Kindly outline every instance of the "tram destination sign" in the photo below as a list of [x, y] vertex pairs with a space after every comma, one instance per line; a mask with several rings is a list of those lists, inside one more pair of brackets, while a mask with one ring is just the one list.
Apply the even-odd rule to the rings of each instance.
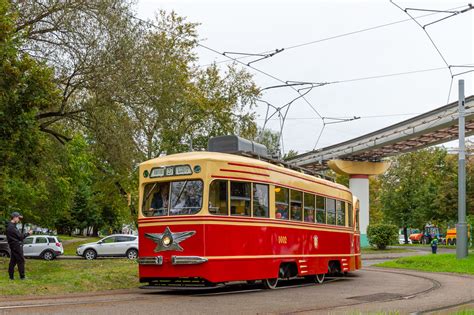
[[190, 165], [179, 165], [175, 166], [170, 166], [153, 168], [150, 174], [150, 178], [156, 178], [174, 176], [190, 175], [193, 173]]

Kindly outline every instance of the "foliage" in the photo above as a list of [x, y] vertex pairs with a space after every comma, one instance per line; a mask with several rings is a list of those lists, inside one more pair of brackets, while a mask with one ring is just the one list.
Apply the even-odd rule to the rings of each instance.
[[14, 210], [25, 209], [26, 214], [32, 213], [34, 204], [40, 202], [46, 189], [45, 183], [40, 180], [46, 171], [41, 168], [44, 138], [39, 132], [36, 117], [38, 112], [58, 103], [59, 92], [53, 83], [53, 73], [51, 69], [18, 50], [22, 39], [15, 31], [15, 15], [9, 11], [9, 1], [1, 0], [0, 5], [0, 60], [0, 158], [2, 162], [0, 166], [0, 208], [7, 213]]
[[474, 255], [469, 255], [466, 259], [457, 260], [455, 254], [438, 254], [434, 255], [429, 255], [405, 257], [390, 261], [384, 262], [375, 266], [382, 267], [407, 269], [434, 272], [449, 272], [474, 275]]
[[398, 227], [394, 225], [388, 224], [373, 224], [368, 226], [367, 230], [367, 234], [368, 240], [370, 245], [382, 250], [386, 248], [387, 246], [396, 244], [398, 240]]
[[99, 230], [118, 231], [123, 223], [129, 223], [136, 219], [137, 192], [137, 165], [143, 160], [167, 154], [205, 148], [209, 137], [225, 134], [237, 134], [253, 140], [257, 132], [253, 107], [259, 92], [250, 74], [233, 64], [222, 70], [215, 65], [198, 69], [195, 50], [198, 39], [196, 25], [174, 13], [158, 12], [154, 20], [143, 22], [133, 18], [132, 2], [127, 0], [53, 1], [28, 0], [24, 1], [0, 0], [0, 161], [0, 201], [1, 217], [16, 209], [25, 214], [25, 221], [67, 233], [80, 228], [96, 235]]
[[415, 152], [404, 154], [393, 159], [391, 167], [386, 174], [381, 176], [381, 190], [380, 199], [384, 215], [387, 220], [401, 227], [410, 227], [423, 228], [426, 223], [440, 224], [442, 222], [454, 222], [457, 216], [457, 174], [455, 157], [447, 154], [446, 150], [441, 148], [431, 148]]
[[259, 129], [258, 134], [258, 136], [253, 140], [255, 141], [266, 146], [267, 150], [269, 156], [275, 158], [279, 158], [280, 152], [279, 136], [278, 133], [270, 129], [266, 128], [267, 129]]

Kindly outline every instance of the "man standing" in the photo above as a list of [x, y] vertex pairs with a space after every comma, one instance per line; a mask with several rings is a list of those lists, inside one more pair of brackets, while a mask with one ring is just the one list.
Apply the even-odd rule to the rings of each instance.
[[6, 234], [8, 243], [10, 248], [11, 254], [10, 262], [8, 271], [9, 273], [10, 280], [14, 280], [14, 269], [17, 264], [18, 266], [19, 273], [20, 275], [20, 279], [25, 279], [25, 259], [23, 253], [23, 240], [28, 236], [32, 234], [32, 231], [28, 231], [30, 232], [22, 235], [16, 226], [20, 221], [23, 217], [17, 212], [13, 212], [11, 215], [11, 220], [8, 224], [7, 230]]

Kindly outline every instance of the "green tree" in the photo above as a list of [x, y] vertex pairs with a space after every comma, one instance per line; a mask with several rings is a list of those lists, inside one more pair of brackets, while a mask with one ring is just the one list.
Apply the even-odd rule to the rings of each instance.
[[0, 0], [0, 7], [0, 135], [0, 188], [0, 209], [6, 212], [14, 210], [22, 210], [26, 216], [30, 216], [36, 208], [37, 204], [44, 198], [45, 183], [39, 180], [43, 171], [40, 167], [42, 146], [45, 140], [39, 132], [36, 116], [38, 112], [48, 109], [59, 103], [59, 92], [53, 82], [53, 71], [43, 64], [34, 60], [27, 54], [21, 52], [19, 48], [23, 39], [22, 33], [16, 31], [15, 23], [18, 17], [10, 8], [10, 1]]
[[380, 199], [384, 216], [388, 221], [404, 228], [412, 227], [423, 228], [426, 223], [430, 222], [436, 224], [453, 220], [456, 216], [457, 203], [454, 192], [457, 188], [453, 182], [456, 176], [452, 160], [443, 148], [432, 148], [401, 155], [393, 159], [391, 168], [381, 178], [382, 183]]

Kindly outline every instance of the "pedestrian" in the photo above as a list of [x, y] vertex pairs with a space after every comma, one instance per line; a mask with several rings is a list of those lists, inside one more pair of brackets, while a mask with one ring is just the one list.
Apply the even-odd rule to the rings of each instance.
[[432, 254], [436, 254], [438, 245], [438, 238], [435, 236], [431, 242]]
[[17, 264], [19, 273], [21, 280], [25, 279], [25, 259], [23, 253], [23, 240], [28, 236], [32, 234], [32, 232], [30, 229], [29, 233], [22, 234], [16, 227], [19, 222], [23, 218], [21, 214], [17, 212], [13, 212], [11, 215], [11, 220], [8, 224], [7, 230], [6, 234], [11, 253], [10, 262], [8, 271], [10, 280], [14, 280], [14, 270]]

